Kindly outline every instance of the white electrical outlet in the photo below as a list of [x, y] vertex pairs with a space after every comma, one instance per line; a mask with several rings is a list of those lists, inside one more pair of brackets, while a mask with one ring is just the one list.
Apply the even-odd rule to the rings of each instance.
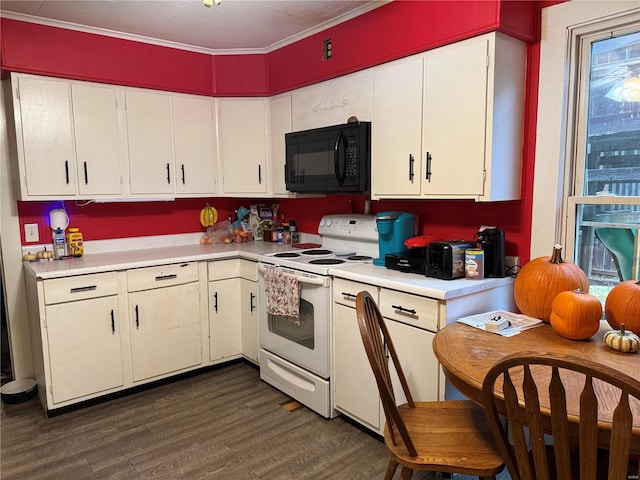
[[25, 241], [28, 242], [38, 242], [39, 240], [39, 233], [38, 224], [26, 224], [24, 225], [25, 233]]

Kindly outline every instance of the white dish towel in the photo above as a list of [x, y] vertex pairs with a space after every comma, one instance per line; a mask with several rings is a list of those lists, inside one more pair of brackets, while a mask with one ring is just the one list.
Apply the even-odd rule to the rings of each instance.
[[300, 303], [300, 285], [295, 275], [290, 274], [277, 268], [266, 268], [264, 273], [267, 313], [269, 314], [286, 317], [294, 323], [300, 325], [300, 313], [299, 309]]

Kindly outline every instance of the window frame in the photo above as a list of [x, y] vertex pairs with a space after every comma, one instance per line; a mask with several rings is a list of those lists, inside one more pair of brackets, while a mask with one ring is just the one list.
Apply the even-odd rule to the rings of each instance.
[[575, 195], [577, 160], [582, 153], [581, 163], [584, 167], [584, 140], [582, 150], [578, 151], [577, 125], [578, 117], [585, 109], [580, 110], [580, 101], [586, 105], [587, 95], [580, 96], [589, 80], [579, 73], [583, 61], [589, 63], [591, 57], [580, 54], [585, 41], [592, 42], [594, 38], [607, 38], [607, 32], [618, 31], [640, 24], [640, 9], [635, 2], [597, 2], [585, 0], [572, 0], [542, 9], [542, 36], [540, 44], [540, 75], [536, 139], [536, 151], [531, 242], [531, 258], [550, 255], [552, 245], [558, 243], [565, 247], [564, 257], [571, 260], [574, 256], [576, 212], [578, 204], [599, 202], [606, 203], [640, 203], [640, 197], [584, 197]]

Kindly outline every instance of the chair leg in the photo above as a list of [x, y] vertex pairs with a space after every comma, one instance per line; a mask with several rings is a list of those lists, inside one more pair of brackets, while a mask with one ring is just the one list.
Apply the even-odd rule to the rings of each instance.
[[384, 478], [384, 480], [392, 480], [398, 465], [398, 462], [394, 460], [396, 459], [390, 458]]
[[413, 470], [405, 466], [403, 466], [401, 472], [401, 480], [411, 480], [411, 478], [413, 474]]

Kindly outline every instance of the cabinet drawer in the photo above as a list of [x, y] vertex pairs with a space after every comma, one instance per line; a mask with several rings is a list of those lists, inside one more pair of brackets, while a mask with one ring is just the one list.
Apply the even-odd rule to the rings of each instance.
[[208, 262], [208, 280], [210, 281], [227, 279], [232, 278], [236, 278], [240, 276], [240, 261], [237, 259], [231, 259], [229, 260], [221, 260]]
[[257, 262], [246, 260], [240, 260], [239, 265], [240, 277], [244, 279], [256, 282], [258, 281], [258, 275]]
[[423, 329], [435, 332], [438, 328], [439, 312], [439, 303], [437, 300], [428, 298], [386, 289], [381, 289], [379, 307], [383, 317], [405, 323]]
[[336, 278], [333, 283], [333, 302], [355, 308], [356, 298], [357, 294], [361, 291], [366, 290], [373, 296], [374, 300], [378, 301], [378, 287], [362, 283]]
[[198, 263], [184, 263], [182, 264], [176, 264], [127, 270], [127, 281], [128, 291], [132, 292], [182, 284], [198, 281]]
[[43, 284], [45, 304], [49, 305], [51, 304], [115, 295], [118, 293], [117, 272], [110, 272], [108, 273], [92, 274], [60, 278], [56, 279], [44, 280]]

